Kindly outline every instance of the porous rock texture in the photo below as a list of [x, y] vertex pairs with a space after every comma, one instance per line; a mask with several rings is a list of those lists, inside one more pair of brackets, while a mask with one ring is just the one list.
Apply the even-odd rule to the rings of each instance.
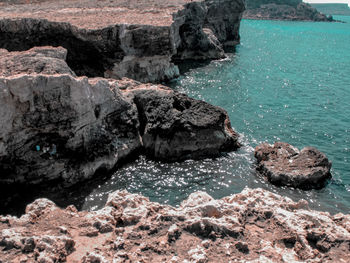
[[144, 151], [149, 157], [169, 161], [216, 156], [223, 151], [230, 151], [239, 148], [238, 136], [231, 128], [227, 113], [222, 109], [188, 97], [173, 91], [169, 88], [161, 85], [143, 84], [132, 80], [124, 79], [119, 81], [111, 79], [76, 77], [64, 61], [66, 50], [62, 48], [39, 47], [23, 52], [9, 52], [0, 49], [0, 94], [0, 183], [5, 184], [21, 183], [34, 184], [55, 180], [69, 185], [91, 177], [98, 170], [110, 170], [123, 159], [137, 156], [137, 152]]
[[186, 59], [219, 59], [225, 56], [224, 47], [234, 47], [239, 41], [239, 25], [245, 7], [243, 0], [203, 0], [199, 1], [185, 0], [164, 1], [160, 0], [133, 0], [129, 1], [119, 0], [88, 0], [32, 1], [19, 1], [14, 4], [3, 0], [0, 12], [0, 48], [4, 48], [10, 51], [22, 51], [37, 46], [62, 46], [68, 50], [67, 63], [78, 76], [119, 78], [127, 77], [143, 82], [160, 82], [172, 79], [179, 75], [179, 68], [173, 63], [173, 59], [178, 63]]
[[291, 199], [277, 195], [261, 189], [251, 189], [245, 188], [242, 193], [215, 200], [203, 191], [194, 193], [177, 208], [152, 202], [148, 198], [123, 191], [111, 193], [104, 208], [100, 210], [91, 212], [83, 211], [79, 213], [73, 205], [62, 210], [46, 199], [39, 199], [27, 206], [26, 214], [19, 218], [10, 216], [0, 216], [0, 257], [2, 262], [80, 262], [84, 263], [121, 262], [330, 262], [347, 262], [350, 251], [350, 215], [337, 214], [333, 216], [328, 213], [310, 210], [306, 201], [293, 202]]
[[255, 156], [257, 160], [257, 170], [272, 183], [277, 185], [288, 186], [307, 190], [310, 189], [319, 189], [325, 186], [327, 180], [331, 178], [330, 170], [332, 165], [325, 154], [313, 147], [306, 147], [299, 151], [296, 147], [294, 147], [287, 143], [277, 142], [273, 145], [263, 143], [255, 148]]
[[250, 19], [273, 20], [281, 20], [304, 21], [330, 22], [334, 21], [332, 16], [327, 17], [327, 16], [319, 12], [309, 4], [305, 3], [301, 0], [246, 0], [247, 9], [244, 13], [244, 18]]

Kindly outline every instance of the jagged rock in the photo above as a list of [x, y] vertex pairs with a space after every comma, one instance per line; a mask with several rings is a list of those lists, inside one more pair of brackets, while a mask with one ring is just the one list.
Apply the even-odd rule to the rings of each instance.
[[[1, 74], [0, 81], [0, 117], [2, 125], [0, 129], [0, 182], [4, 184], [22, 183], [35, 184], [55, 180], [62, 181], [68, 185], [84, 180], [93, 176], [97, 170], [110, 170], [123, 159], [136, 156], [143, 148], [147, 155], [153, 158], [171, 161], [212, 156], [217, 156], [223, 151], [230, 151], [239, 147], [238, 136], [231, 128], [227, 113], [222, 109], [187, 97], [161, 85], [142, 84], [131, 80], [118, 81], [99, 78], [75, 77], [64, 61], [66, 51], [62, 48], [43, 47], [21, 52], [8, 52], [0, 61]], [[37, 65], [44, 65], [38, 72]]]
[[6, 77], [23, 73], [24, 74], [46, 74], [50, 75], [57, 74], [68, 74], [74, 76], [74, 72], [69, 68], [65, 61], [67, 56], [67, 50], [61, 47], [54, 49], [51, 47], [35, 47], [25, 52], [9, 52], [4, 49], [0, 49], [0, 75]]
[[29, 214], [34, 217], [39, 217], [42, 215], [50, 212], [57, 208], [55, 204], [51, 201], [47, 199], [43, 198], [41, 199], [37, 199], [32, 203], [28, 205], [27, 206], [25, 211], [27, 215], [28, 214]]
[[23, 1], [21, 5], [14, 5], [4, 4], [0, 11], [0, 48], [4, 48], [10, 51], [23, 50], [42, 45], [63, 46], [68, 50], [67, 60], [68, 64], [78, 76], [122, 78], [127, 77], [144, 82], [161, 82], [176, 78], [179, 74], [179, 69], [171, 60], [196, 59], [218, 59], [224, 56], [223, 48], [227, 46], [234, 47], [239, 41], [239, 27], [244, 5], [243, 0], [207, 0], [195, 1], [187, 0], [167, 1], [155, 0], [157, 1], [139, 0], [125, 1], [119, 0], [109, 1], [105, 0], [95, 1], [82, 0], [78, 1], [59, 1], [40, 1], [36, 4]]
[[276, 142], [273, 146], [265, 143], [256, 147], [255, 152], [255, 156], [257, 160], [257, 170], [273, 184], [289, 186], [303, 189], [322, 188], [331, 176], [330, 171], [331, 167], [331, 163], [323, 153], [312, 147], [306, 147], [300, 151], [296, 148], [286, 143]]
[[180, 24], [178, 30], [180, 43], [178, 47], [177, 54], [173, 55], [175, 60], [192, 59], [196, 60], [211, 59], [217, 59], [225, 57], [224, 47], [233, 47], [239, 43], [239, 27], [242, 14], [245, 8], [243, 1], [234, 1], [230, 0], [218, 1], [207, 1], [194, 1], [186, 5], [184, 10], [179, 11], [175, 17], [175, 22], [181, 18], [183, 22], [181, 25], [180, 22], [174, 24]]
[[143, 145], [147, 155], [159, 159], [167, 161], [173, 161], [182, 160], [190, 158], [202, 158], [206, 156], [218, 156], [221, 152], [239, 148], [239, 144], [237, 140], [238, 136], [231, 128], [227, 113], [223, 109], [208, 104], [202, 101], [192, 99], [183, 94], [175, 93], [168, 89], [159, 89], [159, 87], [151, 86], [145, 90], [144, 87], [131, 89], [130, 90], [134, 97], [134, 101], [139, 111], [140, 117], [140, 132], [142, 137]]
[[247, 9], [244, 14], [244, 18], [252, 19], [283, 20], [319, 21], [326, 22], [330, 22], [334, 21], [332, 17], [328, 17], [325, 15], [319, 12], [309, 4], [305, 3], [301, 0], [246, 0]]
[[[2, 220], [0, 224], [0, 258], [6, 262], [18, 262], [22, 256], [55, 262], [140, 262], [227, 262], [232, 259], [238, 262], [347, 262], [350, 251], [350, 215], [337, 214], [333, 216], [328, 213], [309, 210], [305, 199], [295, 203], [291, 199], [260, 189], [245, 189], [241, 193], [216, 200], [202, 192], [194, 193], [177, 208], [157, 203], [150, 202], [148, 198], [123, 191], [117, 191], [109, 195], [107, 206], [99, 211], [87, 212], [77, 212], [73, 217], [69, 209], [50, 209], [33, 223], [26, 214], [19, 219], [15, 217], [8, 218], [11, 227]], [[113, 231], [87, 237], [79, 234], [90, 229], [94, 222], [100, 222], [101, 218], [110, 220]], [[133, 224], [123, 224], [122, 220], [135, 208], [146, 212]], [[202, 213], [202, 208], [212, 206], [221, 213], [220, 217], [212, 217]], [[197, 227], [189, 228], [190, 222], [197, 222]], [[67, 233], [62, 233], [58, 226], [67, 228]]]

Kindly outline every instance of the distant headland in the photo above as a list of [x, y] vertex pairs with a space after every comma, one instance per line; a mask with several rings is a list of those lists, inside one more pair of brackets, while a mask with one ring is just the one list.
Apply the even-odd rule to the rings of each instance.
[[246, 0], [247, 9], [244, 14], [244, 18], [250, 19], [267, 20], [280, 20], [303, 21], [333, 22], [334, 21], [332, 16], [328, 16], [324, 14], [319, 12], [317, 9], [306, 3], [302, 2], [302, 0]]

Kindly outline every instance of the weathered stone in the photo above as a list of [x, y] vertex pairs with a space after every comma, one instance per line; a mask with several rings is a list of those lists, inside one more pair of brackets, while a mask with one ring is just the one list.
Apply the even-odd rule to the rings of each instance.
[[[81, 211], [73, 217], [68, 209], [49, 210], [33, 223], [27, 215], [21, 219], [11, 218], [11, 230], [6, 222], [0, 222], [0, 258], [7, 262], [17, 262], [18, 256], [25, 255], [29, 258], [35, 258], [49, 262], [121, 262], [128, 260], [135, 262], [227, 262], [233, 258], [238, 262], [346, 262], [350, 251], [350, 216], [341, 214], [333, 216], [328, 213], [309, 210], [305, 201], [294, 202], [290, 199], [261, 189], [246, 189], [241, 193], [216, 200], [201, 192], [195, 193], [178, 208], [151, 202], [145, 197], [123, 191], [112, 192], [105, 208], [91, 212]], [[102, 218], [115, 221], [119, 224], [110, 224], [114, 231], [88, 237], [79, 234], [94, 229], [92, 222], [100, 222]], [[119, 220], [128, 216], [137, 209], [144, 211], [136, 224], [121, 224]], [[203, 207], [213, 207], [222, 213], [220, 218], [202, 215]], [[65, 226], [67, 233], [60, 232], [57, 228], [58, 223]], [[150, 234], [151, 227], [158, 229]]]
[[74, 76], [74, 72], [69, 68], [65, 61], [67, 56], [67, 50], [63, 48], [59, 47], [54, 49], [51, 47], [35, 47], [25, 52], [9, 52], [6, 50], [0, 50], [1, 54], [0, 59], [0, 75], [6, 77], [15, 75], [20, 74], [46, 74], [50, 75], [57, 74], [68, 74]]
[[[0, 183], [6, 184], [19, 183], [35, 184], [58, 179], [69, 185], [92, 177], [97, 170], [110, 170], [121, 160], [134, 156], [143, 148], [149, 157], [169, 161], [216, 156], [222, 152], [234, 150], [239, 147], [238, 136], [231, 128], [227, 114], [224, 110], [175, 92], [165, 86], [145, 84], [129, 80], [118, 81], [99, 78], [91, 79], [84, 77], [75, 77], [63, 59], [65, 55], [65, 49], [45, 47], [22, 52], [7, 52], [0, 62], [11, 62], [9, 67], [1, 63], [0, 92], [0, 116], [3, 124], [0, 128]], [[53, 59], [53, 63], [38, 72], [34, 70], [40, 62], [46, 63]], [[33, 63], [27, 59], [35, 58]]]
[[255, 152], [255, 156], [257, 160], [257, 170], [273, 184], [289, 186], [304, 189], [310, 189], [314, 188], [318, 189], [323, 187], [331, 176], [330, 171], [331, 167], [331, 163], [323, 153], [312, 147], [306, 147], [300, 151], [296, 148], [286, 143], [276, 142], [274, 145], [262, 144], [256, 147]]
[[120, 0], [108, 1], [104, 0], [98, 1], [79, 0], [81, 1], [40, 1], [40, 6], [23, 1], [21, 5], [4, 5], [0, 12], [0, 47], [11, 51], [20, 50], [26, 50], [33, 47], [45, 45], [62, 46], [68, 50], [67, 62], [78, 76], [122, 78], [126, 77], [133, 78], [143, 82], [161, 82], [176, 78], [179, 74], [178, 68], [171, 60], [181, 61], [185, 59], [218, 59], [225, 56], [223, 48], [227, 46], [234, 47], [239, 41], [239, 27], [244, 5], [243, 0], [207, 0], [195, 1], [187, 0], [165, 1], [150, 1], [142, 0], [124, 1]]
[[211, 105], [205, 102], [192, 99], [180, 93], [173, 92], [169, 89], [161, 89], [156, 86], [151, 86], [146, 88], [142, 87], [129, 90], [134, 96], [134, 101], [139, 111], [140, 117], [140, 133], [142, 137], [143, 146], [148, 156], [166, 161], [176, 161], [191, 158], [197, 159], [207, 156], [216, 157], [222, 152], [235, 150], [241, 146], [238, 141], [238, 135], [232, 130], [227, 113], [223, 109]]

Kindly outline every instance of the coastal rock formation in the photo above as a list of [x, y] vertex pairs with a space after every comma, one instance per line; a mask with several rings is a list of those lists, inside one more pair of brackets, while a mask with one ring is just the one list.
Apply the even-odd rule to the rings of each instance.
[[224, 47], [234, 47], [239, 41], [239, 25], [245, 7], [243, 0], [209, 0], [193, 1], [189, 0], [163, 1], [157, 0], [153, 1], [139, 0], [126, 1], [118, 0], [111, 1], [103, 0], [95, 1], [77, 0], [62, 1], [40, 1], [30, 4], [25, 1], [20, 5], [11, 5], [4, 2], [0, 12], [0, 47], [12, 51], [24, 51], [36, 46], [62, 46], [68, 50], [67, 63], [78, 76], [119, 78], [128, 77], [145, 83], [150, 82], [156, 83], [173, 79], [179, 75], [179, 69], [172, 61], [179, 63], [185, 59], [219, 59], [225, 56]]
[[257, 160], [257, 170], [273, 184], [287, 186], [304, 189], [319, 189], [325, 186], [327, 180], [331, 178], [330, 170], [332, 164], [322, 152], [312, 147], [306, 147], [300, 151], [296, 148], [286, 143], [276, 142], [273, 146], [265, 143], [256, 147], [255, 152], [255, 156]]
[[143, 151], [150, 157], [170, 161], [213, 156], [217, 156], [223, 151], [230, 151], [239, 148], [238, 136], [231, 128], [227, 113], [222, 109], [187, 97], [161, 85], [142, 84], [132, 80], [117, 80], [98, 78], [76, 77], [64, 61], [66, 50], [62, 48], [42, 47], [23, 52], [14, 52], [0, 51], [0, 117], [1, 121], [0, 132], [0, 183], [5, 184], [21, 183], [34, 184], [55, 180], [70, 184], [89, 178], [100, 170], [111, 170], [117, 163], [126, 158], [134, 157], [138, 152]]
[[246, 0], [247, 9], [244, 14], [244, 18], [251, 19], [274, 20], [284, 20], [309, 21], [330, 22], [334, 21], [332, 16], [327, 17], [327, 16], [319, 12], [309, 4], [305, 3], [301, 0]]
[[236, 150], [239, 146], [237, 139], [239, 135], [232, 130], [227, 113], [222, 109], [200, 101], [192, 99], [185, 95], [163, 88], [141, 85], [130, 90], [139, 113], [140, 125], [140, 132], [146, 155], [165, 161], [177, 161], [192, 158], [198, 159], [208, 156], [218, 156], [222, 152], [226, 152]]
[[62, 210], [46, 199], [38, 199], [27, 207], [26, 214], [19, 218], [10, 216], [0, 216], [0, 257], [2, 262], [136, 262], [227, 262], [231, 260], [235, 262], [347, 262], [350, 251], [350, 215], [339, 214], [332, 216], [328, 213], [309, 210], [306, 200], [294, 202], [290, 199], [261, 189], [246, 189], [242, 193], [215, 200], [204, 192], [193, 193], [178, 208], [151, 202], [145, 197], [123, 191], [118, 191], [110, 194], [105, 207], [100, 210], [91, 212], [83, 211], [79, 213], [73, 205]]

